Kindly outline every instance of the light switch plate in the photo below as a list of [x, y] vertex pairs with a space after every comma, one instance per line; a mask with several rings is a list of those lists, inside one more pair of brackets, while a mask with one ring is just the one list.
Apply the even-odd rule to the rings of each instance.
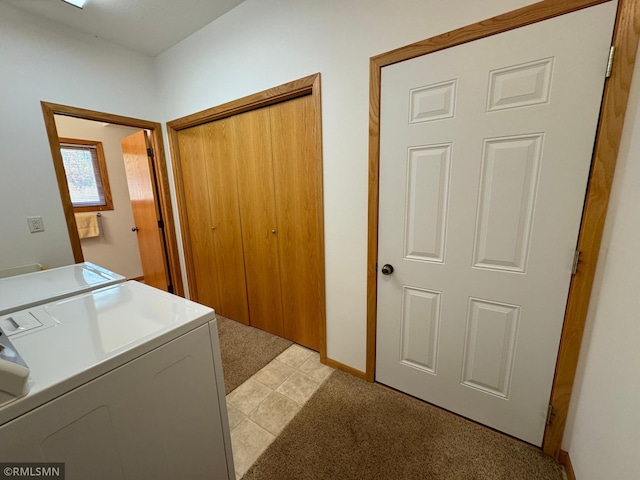
[[42, 232], [44, 231], [44, 226], [43, 221], [41, 216], [29, 216], [31, 217], [27, 217], [28, 222], [30, 231], [31, 233]]

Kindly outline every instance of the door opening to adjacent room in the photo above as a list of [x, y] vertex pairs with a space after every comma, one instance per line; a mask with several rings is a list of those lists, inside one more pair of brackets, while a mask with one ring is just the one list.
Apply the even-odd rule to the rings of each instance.
[[159, 124], [151, 122], [43, 102], [42, 104], [59, 188], [75, 261], [91, 261], [163, 290], [183, 295], [171, 206], [168, 191], [168, 180]]
[[[639, 36], [635, 1], [541, 2], [371, 58], [370, 109], [367, 376], [541, 446], [544, 451], [558, 458], [564, 429], [618, 149]], [[589, 16], [597, 24], [605, 17], [607, 11], [608, 30], [601, 30], [598, 48], [572, 56], [569, 63], [597, 54], [585, 75], [566, 83], [572, 94], [592, 82], [605, 94], [589, 93], [591, 135], [568, 144], [568, 154], [554, 153], [550, 163], [543, 160], [546, 153], [567, 142], [563, 136], [517, 115], [524, 110], [555, 120], [543, 112], [551, 103], [569, 96], [557, 93], [554, 84], [563, 74], [579, 72], [554, 53], [509, 59], [518, 42], [509, 39], [509, 52], [499, 52], [495, 41], [544, 24]], [[553, 337], [542, 356], [534, 357], [540, 334], [536, 319], [549, 323], [543, 311], [550, 296], [527, 287], [518, 294], [518, 282], [529, 280], [534, 270], [561, 269], [565, 284], [551, 291], [566, 298], [556, 306]], [[568, 251], [549, 264], [534, 262], [535, 236], [556, 220], [553, 210], [542, 216], [546, 193], [554, 189], [560, 196], [555, 200], [559, 214], [570, 204], [575, 206], [572, 218], [542, 234], [542, 242], [552, 251], [561, 245], [557, 238], [570, 221], [575, 231], [560, 249]], [[494, 45], [485, 62], [489, 67], [474, 80], [453, 70], [471, 70], [481, 57], [480, 52], [468, 54], [462, 62], [446, 60], [457, 51], [468, 50], [487, 42]], [[570, 159], [576, 149], [581, 149], [581, 174], [553, 172]], [[520, 388], [519, 397], [528, 401], [527, 391], [539, 396], [536, 408], [516, 406], [511, 397]], [[570, 109], [570, 120], [564, 123], [569, 136], [587, 117]], [[533, 434], [519, 432], [521, 414], [530, 415]], [[453, 122], [461, 123], [462, 137], [443, 139]], [[545, 378], [537, 387], [529, 373], [544, 364]], [[408, 81], [412, 76], [437, 75], [397, 89], [386, 87]], [[564, 190], [579, 177], [583, 179], [574, 199]], [[563, 27], [546, 33], [564, 48], [568, 43], [560, 40]], [[502, 117], [510, 117], [505, 131], [493, 131]], [[394, 186], [401, 192], [398, 201], [388, 201]], [[462, 110], [474, 112], [476, 124], [462, 116]], [[395, 240], [389, 237], [393, 224], [400, 233]], [[524, 353], [534, 355], [518, 367]], [[596, 35], [587, 30], [582, 35], [594, 40]], [[469, 284], [477, 291], [458, 291]], [[527, 47], [537, 47], [544, 42], [532, 41]], [[393, 160], [402, 172], [392, 170]], [[575, 108], [587, 99], [572, 102]], [[500, 280], [511, 275], [513, 282]]]

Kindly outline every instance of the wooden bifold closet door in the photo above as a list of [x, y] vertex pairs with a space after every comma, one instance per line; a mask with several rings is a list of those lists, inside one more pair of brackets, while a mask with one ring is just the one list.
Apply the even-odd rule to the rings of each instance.
[[316, 350], [320, 348], [321, 329], [324, 321], [324, 262], [322, 216], [322, 163], [319, 152], [320, 133], [312, 96], [302, 97], [179, 131], [178, 138], [183, 187], [190, 234], [190, 248], [195, 285], [190, 285], [193, 299], [213, 307], [222, 315], [273, 333]]
[[228, 149], [229, 120], [225, 119], [181, 131], [178, 136], [185, 198], [187, 205], [186, 212], [189, 224], [193, 269], [197, 285], [190, 285], [192, 298], [199, 302], [212, 307], [220, 314], [245, 324], [249, 324], [249, 319], [242, 244], [242, 238], [237, 194], [235, 162]]

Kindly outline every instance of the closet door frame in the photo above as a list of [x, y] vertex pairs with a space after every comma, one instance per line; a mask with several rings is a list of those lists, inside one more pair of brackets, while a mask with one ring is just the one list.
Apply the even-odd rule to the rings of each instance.
[[[312, 97], [315, 111], [317, 128], [316, 149], [316, 157], [319, 161], [318, 170], [322, 175], [322, 136], [320, 72], [312, 75], [217, 106], [183, 117], [168, 122], [167, 127], [172, 165], [175, 182], [179, 216], [189, 292], [191, 297], [197, 297], [197, 284], [195, 278], [193, 256], [191, 249], [189, 227], [186, 211], [187, 206], [181, 164], [178, 136], [179, 131], [246, 112], [308, 95]], [[326, 347], [326, 294], [324, 288], [321, 293], [322, 320], [319, 333], [320, 341], [320, 361], [327, 364]], [[321, 187], [317, 195], [317, 203], [320, 214], [324, 219], [323, 204], [323, 192]], [[324, 244], [321, 244], [321, 262], [324, 266]], [[321, 272], [322, 277], [320, 284], [325, 285], [325, 272], [323, 268]], [[324, 241], [324, 229], [322, 223], [319, 237]]]

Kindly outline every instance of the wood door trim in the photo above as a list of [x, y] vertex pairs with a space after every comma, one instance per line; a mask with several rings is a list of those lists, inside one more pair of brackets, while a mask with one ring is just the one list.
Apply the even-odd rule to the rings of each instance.
[[[197, 298], [197, 290], [188, 219], [186, 213], [187, 208], [180, 156], [178, 132], [182, 130], [225, 118], [241, 113], [311, 94], [314, 102], [316, 121], [318, 128], [316, 150], [317, 157], [320, 161], [318, 167], [318, 174], [322, 177], [323, 170], [321, 94], [321, 76], [319, 72], [257, 93], [174, 120], [167, 123], [167, 128], [178, 207], [178, 215], [181, 227], [181, 235], [186, 268], [186, 275], [190, 293]], [[331, 360], [327, 358], [326, 349], [326, 290], [322, 290], [321, 294], [322, 316], [322, 322], [320, 330], [320, 359], [324, 364]], [[322, 183], [317, 195], [318, 211], [324, 220], [324, 202], [323, 189]], [[322, 248], [320, 261], [322, 265], [326, 265], [324, 250], [324, 221], [320, 225], [321, 230]], [[321, 272], [322, 277], [321, 284], [325, 285], [325, 268]]]
[[322, 362], [328, 366], [335, 369], [341, 370], [354, 376], [361, 379], [366, 380], [366, 373], [360, 370], [359, 370], [335, 360], [326, 357]]
[[79, 238], [60, 151], [60, 144], [55, 119], [55, 114], [149, 130], [151, 134], [151, 143], [155, 154], [153, 159], [158, 183], [159, 201], [163, 214], [167, 244], [167, 251], [171, 276], [171, 282], [177, 295], [184, 296], [184, 290], [179, 259], [173, 212], [170, 193], [170, 187], [162, 134], [162, 127], [160, 123], [123, 116], [41, 101], [41, 104], [59, 190], [75, 263], [80, 263], [84, 261], [81, 244]]
[[245, 112], [306, 95], [315, 93], [316, 80], [319, 80], [320, 74], [318, 73], [275, 87], [217, 106], [183, 117], [173, 120], [167, 123], [168, 129], [176, 130], [180, 130], [199, 125]]
[[574, 471], [569, 454], [569, 453], [563, 450], [560, 450], [558, 458], [558, 462], [565, 467], [566, 474], [567, 476], [567, 480], [576, 480], [575, 472]]
[[[627, 104], [640, 33], [640, 9], [634, 0], [619, 0], [613, 43], [616, 48], [616, 56], [611, 75], [605, 86], [603, 100], [578, 244], [578, 248], [582, 253], [578, 273], [572, 277], [550, 402], [553, 408], [553, 415], [545, 430], [542, 450], [557, 459], [565, 427], [568, 410], [595, 272]], [[377, 313], [377, 274], [379, 178], [381, 69], [385, 66], [525, 26], [606, 2], [611, 0], [546, 0], [370, 58], [369, 168], [368, 241], [367, 272], [367, 332], [366, 379], [374, 382], [375, 374]]]

